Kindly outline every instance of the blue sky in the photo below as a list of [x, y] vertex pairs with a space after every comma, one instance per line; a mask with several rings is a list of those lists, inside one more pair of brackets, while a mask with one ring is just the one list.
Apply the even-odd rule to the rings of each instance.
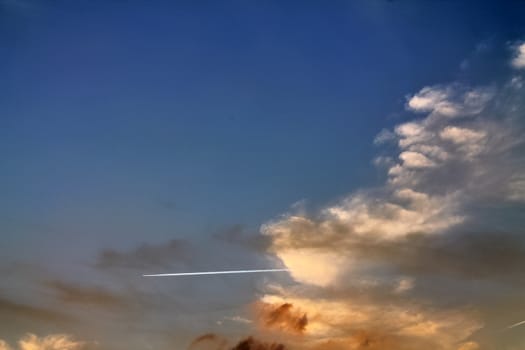
[[[4, 205], [12, 221], [46, 220], [49, 225], [62, 225], [64, 215], [72, 218], [65, 231], [82, 225], [82, 235], [96, 235], [109, 226], [116, 240], [142, 241], [144, 236], [161, 239], [168, 235], [200, 235], [220, 227], [239, 223], [254, 228], [298, 200], [307, 199], [313, 203], [323, 202], [379, 179], [369, 161], [376, 151], [370, 141], [381, 128], [402, 119], [403, 96], [429, 81], [437, 83], [463, 76], [458, 66], [484, 42], [509, 40], [521, 32], [515, 6], [445, 2], [335, 2], [331, 5], [230, 2], [202, 5], [186, 3], [159, 2], [154, 6], [145, 2], [29, 2], [7, 1], [3, 4], [1, 112], [3, 121], [2, 142], [6, 160]], [[114, 231], [127, 231], [123, 237]]]
[[[260, 237], [260, 227], [274, 220], [288, 227], [281, 215], [296, 210], [307, 216], [346, 201], [348, 194], [382, 186], [391, 179], [385, 170], [374, 165], [374, 157], [391, 152], [395, 145], [375, 146], [374, 139], [383, 129], [392, 130], [426, 109], [406, 105], [426, 85], [452, 99], [464, 92], [456, 86], [487, 86], [498, 91], [499, 104], [504, 103], [505, 85], [521, 74], [509, 63], [525, 34], [524, 2], [373, 0], [369, 1], [295, 2], [224, 1], [220, 2], [62, 1], [1, 0], [0, 5], [0, 186], [1, 266], [38, 265], [56, 279], [74, 278], [77, 283], [105, 288], [119, 290], [122, 286], [93, 268], [102, 251], [141, 253], [140, 244], [170, 254], [161, 247], [170, 240], [188, 240], [213, 252], [208, 263], [228, 267], [238, 262], [253, 266], [289, 262], [274, 243], [269, 251], [239, 251], [215, 239], [248, 241]], [[510, 216], [520, 224], [520, 205], [500, 203], [495, 221]], [[14, 339], [26, 331], [24, 320], [9, 334], [0, 333], [0, 338]], [[16, 293], [18, 283], [34, 283], [31, 272], [4, 288]], [[43, 304], [41, 286], [27, 292], [33, 303]], [[181, 268], [206, 267], [207, 259], [174, 265]], [[237, 310], [252, 297], [251, 284], [239, 305], [231, 306]], [[501, 179], [487, 182], [497, 197]], [[96, 330], [79, 326], [80, 334], [95, 337]], [[306, 283], [300, 272], [285, 283]], [[508, 219], [492, 226], [508, 230]], [[522, 125], [519, 112], [506, 112]], [[429, 180], [428, 194], [440, 187]], [[483, 215], [472, 221], [482, 227]], [[515, 170], [509, 170], [509, 178], [515, 182]], [[151, 341], [161, 347], [165, 339]], [[126, 270], [125, 277], [140, 272]], [[480, 203], [469, 203], [467, 212]], [[224, 286], [224, 296], [232, 293]], [[189, 342], [183, 337], [178, 346]]]

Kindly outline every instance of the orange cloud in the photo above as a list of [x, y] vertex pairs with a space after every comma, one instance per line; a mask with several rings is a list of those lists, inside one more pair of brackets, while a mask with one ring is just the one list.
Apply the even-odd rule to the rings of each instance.
[[[81, 350], [87, 348], [87, 343], [75, 340], [72, 336], [65, 334], [53, 334], [42, 337], [39, 337], [34, 334], [28, 333], [18, 341], [18, 345], [17, 349], [22, 350]], [[0, 339], [0, 350], [14, 350], [11, 346], [4, 341]]]
[[256, 311], [259, 324], [264, 328], [278, 330], [286, 332], [300, 334], [304, 332], [308, 324], [308, 319], [307, 314], [296, 308], [290, 303], [273, 304], [262, 302], [256, 304]]

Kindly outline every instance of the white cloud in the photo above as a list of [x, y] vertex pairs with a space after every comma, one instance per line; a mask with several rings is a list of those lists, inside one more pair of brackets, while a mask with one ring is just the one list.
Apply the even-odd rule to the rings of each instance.
[[493, 90], [486, 88], [481, 88], [469, 90], [457, 84], [452, 84], [447, 86], [437, 86], [425, 87], [414, 95], [408, 98], [407, 109], [416, 112], [430, 112], [436, 118], [446, 117], [447, 118], [464, 117], [480, 113], [493, 96]]
[[451, 103], [447, 101], [450, 96], [450, 92], [446, 89], [429, 87], [425, 87], [418, 93], [414, 95], [408, 100], [407, 104], [409, 109], [418, 112], [429, 112], [439, 108], [441, 108], [450, 104]]
[[447, 126], [442, 130], [440, 134], [441, 138], [452, 141], [453, 142], [459, 144], [471, 143], [480, 141], [487, 136], [484, 131], [478, 131], [466, 128], [462, 128], [453, 126]]
[[399, 158], [403, 161], [403, 165], [409, 168], [426, 168], [435, 166], [436, 164], [424, 155], [420, 153], [416, 152], [408, 151], [400, 153]]
[[[467, 313], [432, 310], [412, 298], [409, 304], [403, 302], [420, 290], [413, 286], [428, 283], [399, 270], [388, 261], [366, 255], [376, 253], [373, 248], [398, 247], [403, 254], [403, 245], [411, 240], [430, 235], [453, 235], [455, 227], [472, 219], [476, 214], [471, 207], [513, 200], [525, 200], [525, 154], [519, 148], [524, 142], [523, 132], [516, 120], [522, 105], [523, 97], [520, 89], [505, 87], [501, 89], [481, 87], [470, 88], [455, 84], [425, 87], [408, 99], [407, 110], [427, 115], [395, 126], [392, 131], [382, 130], [374, 142], [378, 145], [390, 140], [398, 146], [394, 153], [377, 157], [374, 162], [386, 169], [387, 181], [375, 189], [357, 191], [312, 215], [301, 212], [287, 214], [262, 226], [261, 232], [271, 240], [270, 251], [282, 260], [299, 286], [291, 292], [280, 289], [262, 298], [268, 302], [291, 302], [308, 312], [309, 322], [306, 335], [343, 339], [342, 345], [334, 349], [358, 349], [346, 336], [358, 329], [388, 329], [389, 334], [404, 338], [411, 347], [378, 345], [374, 348], [410, 349], [475, 350], [479, 344], [467, 340], [481, 325], [476, 316]], [[372, 290], [369, 299], [358, 303], [344, 296], [351, 288]], [[389, 290], [389, 305], [382, 304], [381, 297], [374, 301], [374, 292]], [[324, 299], [318, 295], [334, 296], [338, 296]], [[326, 345], [317, 349], [333, 349]]]
[[415, 282], [413, 278], [401, 278], [398, 282], [394, 290], [394, 292], [399, 294], [404, 293], [414, 288]]
[[521, 44], [516, 46], [514, 58], [513, 58], [511, 63], [514, 68], [521, 69], [525, 68], [525, 43], [521, 43]]

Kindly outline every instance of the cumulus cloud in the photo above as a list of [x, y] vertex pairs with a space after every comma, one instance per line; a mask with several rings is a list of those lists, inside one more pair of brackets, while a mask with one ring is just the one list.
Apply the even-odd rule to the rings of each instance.
[[331, 344], [335, 349], [337, 344], [346, 349], [367, 349], [366, 344], [371, 348], [381, 349], [386, 347], [390, 349], [444, 349], [449, 350], [479, 328], [480, 324], [476, 321], [464, 310], [445, 311], [407, 303], [400, 304], [380, 303], [373, 301], [355, 300], [345, 297], [325, 299], [298, 295], [293, 291], [289, 291], [282, 295], [266, 295], [263, 300], [272, 304], [287, 302], [299, 305], [308, 312], [309, 322], [307, 331], [302, 338], [289, 340], [297, 347], [302, 349], [323, 348], [331, 348], [325, 344]]
[[[18, 341], [18, 350], [75, 350], [86, 349], [86, 344], [87, 343], [75, 340], [72, 336], [65, 334], [53, 334], [42, 337], [39, 337], [34, 334], [28, 333]], [[0, 349], [5, 350], [13, 349], [4, 341], [0, 339]]]
[[[416, 349], [463, 350], [479, 349], [479, 344], [469, 338], [484, 325], [478, 313], [468, 307], [468, 293], [464, 293], [465, 283], [482, 280], [494, 289], [522, 285], [525, 275], [519, 268], [525, 261], [525, 240], [521, 232], [480, 231], [475, 223], [484, 220], [487, 212], [499, 205], [506, 206], [525, 200], [525, 160], [523, 149], [524, 133], [518, 118], [523, 114], [523, 92], [515, 84], [485, 87], [471, 87], [453, 83], [448, 85], [428, 86], [407, 98], [407, 110], [424, 115], [396, 126], [391, 130], [382, 130], [375, 140], [376, 144], [395, 143], [395, 150], [389, 149], [392, 154], [381, 156], [375, 163], [386, 169], [387, 181], [380, 187], [358, 191], [315, 213], [291, 212], [261, 226], [261, 233], [270, 239], [269, 251], [281, 259], [298, 285], [294, 288], [275, 287], [264, 295], [260, 301], [274, 305], [294, 305], [307, 315], [308, 321], [303, 340], [291, 339], [291, 343], [301, 349]], [[431, 289], [436, 280], [444, 281], [456, 297], [455, 306], [447, 306], [447, 297], [443, 295], [437, 300]]]
[[450, 118], [465, 117], [481, 112], [493, 95], [493, 91], [489, 88], [475, 89], [469, 89], [457, 84], [453, 84], [446, 86], [440, 86], [426, 87], [414, 95], [408, 98], [407, 105], [407, 109], [417, 112], [429, 112], [433, 118], [442, 117]]
[[516, 45], [515, 52], [514, 56], [511, 63], [514, 68], [521, 69], [525, 68], [525, 43], [520, 43], [522, 44]]

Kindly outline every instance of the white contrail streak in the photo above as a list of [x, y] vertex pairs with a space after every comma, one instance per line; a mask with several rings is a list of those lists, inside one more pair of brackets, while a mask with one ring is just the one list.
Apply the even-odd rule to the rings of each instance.
[[239, 270], [217, 271], [194, 272], [178, 273], [172, 273], [150, 274], [144, 274], [143, 277], [164, 277], [185, 276], [209, 275], [230, 274], [237, 274], [254, 273], [271, 272], [275, 272], [290, 271], [287, 269], [259, 269], [257, 270]]
[[524, 325], [525, 324], [525, 320], [520, 322], [519, 322], [507, 327], [507, 329], [511, 329], [521, 325]]

